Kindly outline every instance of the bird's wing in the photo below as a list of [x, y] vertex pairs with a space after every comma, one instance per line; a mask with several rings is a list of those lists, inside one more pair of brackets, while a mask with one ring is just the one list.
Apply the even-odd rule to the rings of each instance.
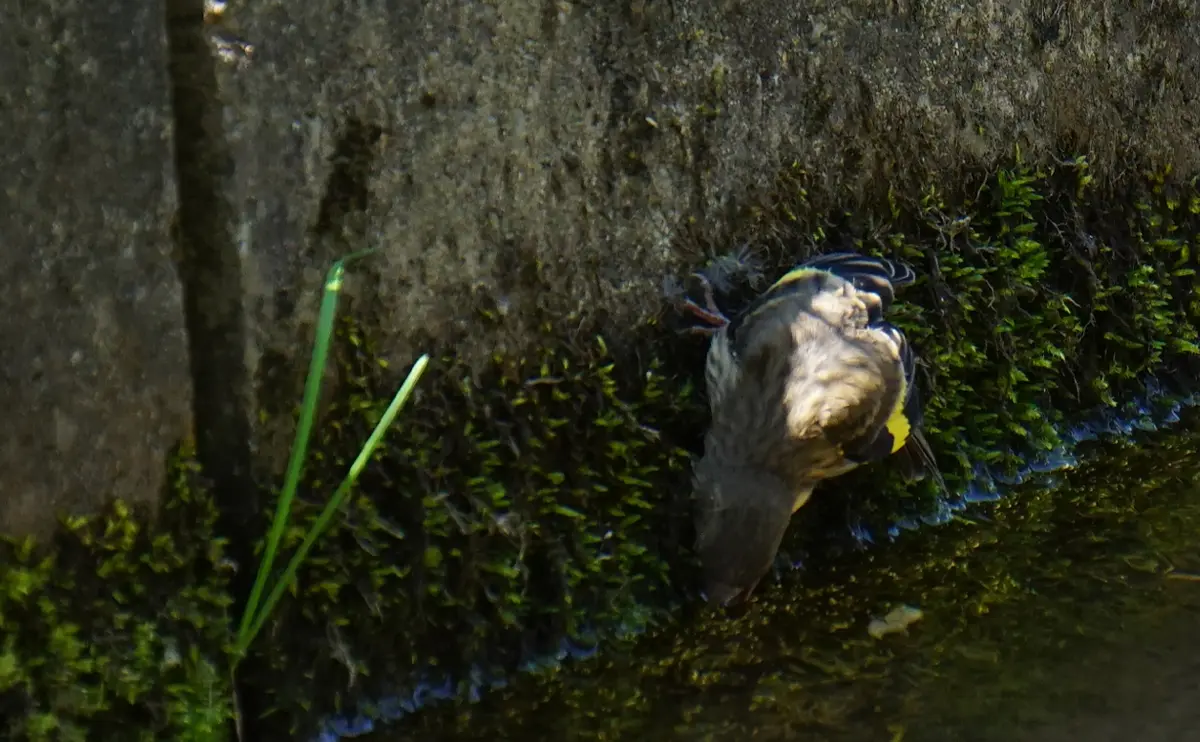
[[839, 448], [847, 447], [865, 461], [892, 453], [891, 439], [881, 440], [880, 431], [894, 429], [893, 435], [907, 441], [908, 432], [895, 427], [908, 418], [893, 413], [910, 388], [900, 367], [903, 353], [912, 354], [903, 335], [882, 320], [882, 314], [892, 303], [895, 287], [911, 283], [916, 275], [907, 266], [846, 252], [816, 257], [786, 273], [715, 336], [710, 346], [706, 375], [715, 425], [724, 407], [753, 405], [759, 409], [725, 411], [731, 419], [748, 416], [757, 422], [755, 431], [745, 422], [746, 436], [763, 442], [774, 441], [790, 450], [793, 466], [831, 473], [846, 466]]
[[892, 357], [892, 372], [881, 385], [880, 403], [872, 418], [863, 425], [861, 433], [838, 442], [848, 459], [860, 464], [882, 460], [904, 447], [911, 438], [911, 433], [921, 423], [921, 406], [915, 382], [916, 358], [906, 337], [899, 329], [886, 322], [879, 322], [866, 329], [876, 348]]
[[797, 268], [816, 269], [827, 271], [852, 284], [858, 292], [863, 292], [878, 298], [878, 305], [872, 308], [871, 322], [879, 321], [892, 305], [896, 289], [912, 284], [916, 279], [916, 273], [907, 265], [886, 259], [845, 252], [841, 252], [813, 257]]
[[933, 476], [940, 490], [944, 493], [948, 491], [932, 450], [921, 429], [923, 422], [923, 406], [916, 379], [916, 359], [914, 351], [901, 330], [883, 321], [868, 330], [887, 335], [897, 347], [902, 370], [902, 387], [889, 407], [881, 408], [879, 412], [888, 411], [886, 418], [881, 416], [867, 425], [863, 434], [840, 444], [846, 458], [858, 464], [877, 462], [896, 454], [901, 454], [893, 459], [904, 477], [910, 481], [920, 481], [927, 473]]
[[897, 450], [895, 441], [891, 443], [892, 450], [900, 454], [896, 459], [902, 474], [908, 481], [920, 481], [927, 472], [933, 476], [940, 491], [946, 494], [950, 494], [930, 445], [922, 432], [923, 420], [923, 404], [917, 386], [915, 375], [915, 358], [910, 347], [905, 362], [906, 394], [902, 413], [907, 419], [909, 427], [909, 435]]
[[907, 391], [903, 362], [906, 344], [903, 334], [888, 325], [861, 330], [845, 328], [837, 335], [822, 342], [797, 345], [790, 403], [794, 420], [801, 425], [816, 425], [827, 441], [836, 446], [844, 457], [855, 463], [882, 458], [893, 452], [890, 442], [893, 438], [907, 439], [903, 406]]

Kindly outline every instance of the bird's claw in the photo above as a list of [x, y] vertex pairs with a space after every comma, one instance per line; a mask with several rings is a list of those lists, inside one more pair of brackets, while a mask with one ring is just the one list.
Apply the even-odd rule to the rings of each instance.
[[681, 332], [693, 334], [711, 335], [729, 324], [729, 320], [716, 304], [713, 286], [707, 277], [700, 273], [695, 273], [691, 275], [699, 281], [703, 294], [704, 302], [703, 306], [688, 297], [679, 301], [680, 308], [700, 319], [704, 324], [686, 328]]

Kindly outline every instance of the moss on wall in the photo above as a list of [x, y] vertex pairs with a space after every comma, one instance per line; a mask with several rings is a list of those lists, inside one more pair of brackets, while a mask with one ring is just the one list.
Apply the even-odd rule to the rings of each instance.
[[[582, 336], [566, 342], [547, 325], [542, 354], [528, 359], [499, 358], [478, 377], [450, 355], [433, 364], [418, 396], [363, 477], [347, 513], [302, 570], [298, 595], [284, 608], [247, 669], [247, 683], [271, 689], [281, 707], [292, 711], [298, 698], [312, 699], [314, 707], [367, 690], [367, 698], [384, 696], [422, 670], [434, 679], [506, 672], [526, 660], [557, 651], [564, 639], [581, 651], [609, 635], [635, 631], [670, 614], [692, 561], [679, 534], [691, 528], [687, 489], [688, 455], [667, 431], [698, 422], [699, 397], [692, 383], [665, 375], [660, 360], [617, 362], [602, 338]], [[375, 359], [368, 337], [351, 321], [341, 330], [340, 357], [343, 396], [326, 414], [327, 422], [294, 513], [289, 540], [295, 546], [389, 400], [380, 395], [394, 379]], [[312, 698], [313, 681], [336, 690], [332, 698]]]
[[[419, 687], [428, 695], [464, 695], [546, 654], [585, 655], [600, 642], [660, 626], [692, 597], [689, 452], [699, 450], [705, 418], [699, 371], [705, 343], [674, 332], [674, 312], [665, 300], [660, 319], [617, 338], [597, 338], [571, 318], [543, 317], [539, 352], [523, 359], [499, 355], [483, 370], [444, 353], [362, 477], [343, 517], [321, 542], [238, 672], [243, 685], [264, 693], [265, 733], [308, 732], [328, 713], [370, 711], [369, 702]], [[1075, 411], [1131, 397], [1146, 377], [1193, 369], [1200, 307], [1191, 288], [1200, 236], [1200, 196], [1195, 183], [1161, 172], [1100, 189], [1082, 157], [1039, 168], [1019, 163], [1010, 168], [961, 186], [899, 194], [849, 213], [810, 202], [803, 167], [785, 167], [773, 198], [748, 212], [738, 231], [760, 273], [772, 276], [812, 251], [849, 248], [901, 258], [917, 267], [921, 280], [901, 294], [895, 313], [922, 356], [928, 434], [953, 489], [964, 491], [986, 466], [999, 477], [1056, 448]], [[0, 606], [6, 644], [0, 654], [0, 696], [15, 739], [77, 739], [113, 728], [137, 728], [146, 737], [207, 728], [230, 713], [220, 651], [227, 637], [225, 581], [210, 501], [196, 488], [184, 454], [177, 460], [174, 492], [152, 534], [124, 508], [101, 520], [66, 524], [55, 557], [43, 562], [27, 546], [12, 544]], [[399, 379], [374, 353], [370, 317], [361, 310], [342, 324], [335, 350], [341, 383], [323, 416], [284, 547], [297, 545], [384, 409]], [[930, 481], [909, 488], [884, 465], [842, 477], [805, 509], [786, 546], [792, 556], [824, 549], [850, 519], [874, 530], [946, 507]], [[879, 596], [837, 584], [800, 590], [777, 610], [852, 613]], [[703, 652], [719, 665], [721, 642], [766, 655], [769, 647], [739, 643], [744, 624], [705, 623], [703, 644], [677, 645], [664, 673]], [[754, 271], [739, 271], [721, 298], [733, 309], [749, 295]], [[979, 547], [979, 532], [957, 528], [944, 544], [946, 553], [965, 554]], [[478, 310], [501, 328], [504, 308], [482, 301]], [[1002, 569], [975, 576], [985, 584], [1010, 579]], [[887, 580], [920, 580], [918, 567]], [[710, 251], [728, 264], [728, 245]], [[854, 582], [852, 571], [830, 579]]]
[[[1073, 412], [1132, 398], [1147, 378], [1160, 377], [1168, 388], [1186, 384], [1197, 364], [1200, 306], [1194, 288], [1197, 250], [1200, 246], [1200, 196], [1196, 179], [1172, 178], [1170, 168], [1136, 175], [1121, 183], [1097, 186], [1084, 156], [1040, 166], [1022, 164], [1019, 151], [1010, 167], [952, 190], [930, 186], [912, 198], [889, 191], [885, 202], [866, 215], [806, 209], [806, 174], [797, 167], [783, 173], [778, 200], [757, 212], [746, 231], [747, 240], [766, 233], [774, 247], [765, 267], [774, 276], [796, 260], [797, 246], [856, 249], [906, 260], [923, 276], [900, 296], [894, 315], [919, 352], [927, 432], [952, 489], [962, 490], [982, 478], [1012, 476], [1030, 460], [1059, 449]], [[936, 506], [933, 481], [912, 489], [883, 467], [849, 474], [838, 489], [872, 493], [871, 501], [859, 503], [859, 515], [878, 527], [898, 517], [897, 503], [910, 503], [900, 509], [917, 515]]]
[[146, 513], [116, 502], [105, 516], [65, 520], [51, 549], [37, 548], [31, 540], [0, 544], [0, 736], [9, 741], [148, 740], [220, 740], [231, 717], [231, 697], [225, 653], [229, 636], [227, 566], [222, 559], [223, 541], [212, 532], [217, 515], [186, 449], [174, 453], [162, 511], [150, 529]]
[[[488, 370], [468, 369], [448, 354], [428, 374], [417, 399], [361, 481], [354, 505], [302, 575], [301, 586], [260, 646], [249, 683], [272, 691], [279, 719], [303, 725], [320, 713], [355, 711], [357, 702], [455, 678], [462, 696], [531, 658], [647, 626], [671, 614], [692, 589], [687, 450], [698, 450], [705, 415], [696, 384], [705, 343], [675, 333], [665, 301], [662, 320], [605, 342], [561, 320], [547, 319], [541, 354], [527, 359], [496, 357]], [[954, 190], [931, 187], [909, 199], [894, 193], [876, 209], [851, 214], [808, 203], [804, 169], [787, 167], [773, 199], [749, 213], [740, 233], [760, 274], [775, 275], [812, 250], [849, 248], [907, 259], [924, 278], [901, 296], [896, 318], [921, 352], [928, 433], [952, 488], [962, 492], [982, 474], [1011, 477], [1029, 460], [1059, 449], [1073, 412], [1131, 397], [1148, 375], [1186, 369], [1196, 351], [1197, 306], [1188, 287], [1200, 228], [1200, 197], [1194, 184], [1153, 172], [1115, 188], [1095, 186], [1085, 157], [1037, 167], [1020, 163]], [[328, 434], [316, 447], [322, 463], [312, 469], [301, 517], [312, 519], [390, 397], [397, 376], [376, 363], [366, 323], [350, 322], [340, 342], [343, 394], [326, 416]], [[883, 466], [855, 473], [825, 488], [842, 494], [834, 508], [876, 532], [907, 516], [925, 516], [945, 506], [931, 480], [912, 488]], [[786, 548], [793, 558], [822, 538], [830, 518], [800, 517]], [[749, 295], [754, 270], [735, 271], [722, 298], [731, 310]], [[710, 255], [729, 264], [728, 246], [715, 246]]]

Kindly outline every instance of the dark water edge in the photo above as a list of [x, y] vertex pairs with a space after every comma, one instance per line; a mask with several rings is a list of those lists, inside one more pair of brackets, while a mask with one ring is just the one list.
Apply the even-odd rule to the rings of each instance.
[[[864, 551], [837, 550], [763, 590], [756, 603], [740, 614], [715, 617], [700, 613], [595, 658], [521, 678], [471, 704], [433, 706], [361, 739], [394, 741], [516, 739], [627, 740], [980, 740], [1200, 740], [1200, 583], [1189, 578], [1200, 571], [1200, 415], [1190, 410], [1174, 430], [1139, 434], [1127, 442], [1088, 442], [1076, 469], [1032, 478], [998, 502], [980, 504], [947, 525], [914, 532]], [[899, 602], [920, 608], [925, 615], [906, 632], [872, 639], [866, 625]]]

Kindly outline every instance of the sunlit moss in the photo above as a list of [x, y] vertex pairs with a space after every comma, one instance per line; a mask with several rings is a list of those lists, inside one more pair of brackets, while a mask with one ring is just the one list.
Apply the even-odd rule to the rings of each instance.
[[[600, 336], [568, 346], [547, 326], [543, 351], [530, 359], [495, 357], [487, 370], [475, 375], [452, 356], [434, 362], [415, 402], [363, 476], [345, 518], [313, 554], [301, 574], [299, 599], [286, 603], [254, 662], [265, 665], [260, 686], [273, 688], [281, 706], [293, 704], [302, 684], [320, 678], [316, 687], [372, 688], [382, 695], [422, 671], [467, 679], [472, 669], [511, 669], [523, 660], [557, 650], [562, 639], [587, 647], [604, 637], [640, 628], [666, 616], [690, 585], [685, 576], [691, 560], [679, 532], [690, 528], [688, 454], [662, 428], [687, 425], [700, 408], [693, 383], [666, 375], [657, 359], [622, 370]], [[328, 412], [324, 438], [315, 443], [313, 463], [286, 545], [293, 546], [348, 462], [345, 454], [375, 423], [387, 400], [379, 395], [391, 382], [389, 371], [379, 365], [364, 332], [349, 320], [341, 327], [339, 348], [345, 397]], [[323, 712], [338, 698], [312, 698]]]
[[[448, 356], [432, 366], [419, 395], [362, 478], [345, 518], [313, 556], [246, 670], [248, 682], [270, 691], [281, 723], [296, 731], [309, 727], [316, 717], [386, 696], [419, 678], [455, 678], [467, 694], [472, 672], [496, 676], [567, 641], [585, 645], [671, 615], [692, 590], [688, 453], [698, 449], [705, 413], [699, 373], [704, 343], [655, 325], [632, 329], [611, 352], [602, 339], [566, 342], [567, 327], [545, 326], [540, 352], [528, 358], [498, 357], [480, 374]], [[786, 169], [773, 202], [753, 212], [737, 242], [765, 247], [754, 256], [769, 276], [815, 250], [854, 248], [911, 262], [923, 278], [901, 294], [894, 313], [923, 358], [926, 427], [951, 487], [962, 488], [982, 466], [1011, 474], [1030, 456], [1056, 448], [1073, 412], [1130, 397], [1146, 375], [1177, 366], [1195, 352], [1198, 303], [1187, 290], [1200, 221], [1196, 187], [1156, 173], [1122, 191], [1098, 192], [1083, 157], [1046, 167], [1017, 164], [962, 188], [929, 188], [911, 199], [895, 193], [878, 211], [830, 212], [811, 203], [801, 168]], [[339, 339], [342, 390], [324, 419], [289, 544], [296, 544], [387, 402], [397, 378], [377, 361], [365, 326], [348, 320]], [[806, 510], [785, 548], [804, 551], [831, 508], [877, 527], [930, 510], [939, 498], [932, 482], [907, 486], [883, 464], [845, 477]], [[679, 661], [702, 653], [718, 668], [723, 652], [769, 656], [736, 622], [707, 626], [703, 647], [679, 637]], [[862, 611], [863, 597], [854, 586], [835, 583], [779, 609], [850, 621]], [[994, 597], [962, 598], [969, 611], [982, 612], [1012, 578], [996, 562], [972, 577]], [[972, 554], [988, 536], [967, 529], [947, 548], [960, 558]], [[750, 295], [750, 287], [733, 285], [723, 298], [732, 307]], [[724, 686], [720, 676], [698, 672], [697, 682]], [[664, 674], [680, 664], [663, 659]]]
[[[267, 695], [267, 722], [304, 735], [326, 714], [363, 708], [421, 681], [469, 696], [474, 677], [510, 674], [526, 660], [648, 629], [652, 650], [601, 694], [580, 689], [607, 659], [578, 676], [550, 673], [544, 695], [576, 709], [545, 724], [550, 732], [646, 730], [656, 696], [684, 687], [696, 697], [678, 718], [653, 724], [721, 730], [729, 698], [802, 729], [853, 716], [855, 698], [806, 692], [833, 682], [872, 683], [879, 650], [866, 640], [839, 638], [889, 599], [953, 605], [968, 617], [1025, 599], [1027, 580], [1063, 573], [1061, 562], [1026, 560], [1041, 540], [956, 524], [898, 561], [851, 560], [737, 618], [701, 622], [684, 632], [657, 630], [693, 596], [689, 454], [698, 451], [706, 414], [700, 379], [704, 342], [652, 323], [606, 340], [551, 318], [527, 358], [498, 356], [479, 371], [444, 353], [360, 479], [347, 509], [311, 555], [294, 587], [239, 668], [239, 680]], [[852, 213], [820, 207], [810, 198], [802, 168], [786, 168], [772, 202], [752, 211], [734, 244], [750, 244], [763, 274], [774, 275], [815, 250], [854, 249], [906, 259], [923, 278], [900, 294], [894, 313], [923, 358], [926, 428], [952, 489], [963, 487], [981, 465], [1010, 473], [1031, 455], [1057, 447], [1063, 426], [1081, 409], [1127, 399], [1147, 375], [1192, 368], [1200, 303], [1192, 286], [1200, 225], [1198, 189], [1162, 170], [1120, 190], [1098, 191], [1084, 157], [1040, 168], [1018, 161], [1009, 168], [959, 187], [933, 187]], [[201, 739], [229, 716], [222, 660], [227, 599], [210, 504], [190, 483], [189, 467], [178, 463], [175, 491], [152, 535], [123, 508], [106, 520], [71, 523], [50, 562], [13, 544], [0, 598], [0, 713], [14, 739], [80, 739], [83, 732]], [[378, 359], [367, 317], [344, 321], [335, 347], [340, 381], [321, 417], [284, 551], [296, 547], [389, 401], [399, 378]], [[878, 527], [931, 509], [939, 497], [931, 481], [909, 487], [884, 465], [860, 470], [831, 484], [797, 517], [786, 550], [820, 555], [852, 517]], [[1018, 508], [1020, 524], [1060, 528], [1068, 514], [1048, 491], [1028, 489], [996, 509]], [[801, 636], [784, 640], [762, 628], [786, 614], [838, 646]], [[1092, 511], [1125, 507], [1116, 490], [1071, 506]], [[734, 284], [722, 299], [734, 305], [752, 292]], [[772, 665], [785, 649], [789, 667]], [[485, 322], [503, 319], [483, 306]]]
[[[1200, 228], [1200, 195], [1195, 182], [1172, 178], [1169, 167], [1099, 192], [1084, 156], [1040, 167], [1021, 163], [1019, 153], [1016, 164], [954, 190], [930, 187], [912, 199], [890, 192], [886, 206], [869, 213], [826, 212], [809, 204], [806, 173], [795, 167], [783, 172], [775, 203], [757, 212], [743, 239], [753, 243], [755, 234], [769, 234], [771, 275], [808, 254], [807, 250], [853, 249], [908, 261], [922, 278], [899, 295], [893, 314], [919, 352], [927, 432], [951, 487], [962, 488], [984, 467], [1011, 475], [1028, 457], [1058, 448], [1065, 421], [1080, 410], [1129, 398], [1149, 375], [1185, 379], [1200, 348], [1197, 339], [1200, 305], [1193, 287]], [[931, 480], [914, 489], [882, 467], [855, 472], [842, 482], [849, 491], [873, 493], [859, 508], [864, 519], [878, 526], [902, 513], [928, 510], [936, 496]]]
[[212, 533], [217, 516], [211, 499], [195, 480], [196, 470], [187, 450], [177, 453], [171, 465], [171, 483], [152, 531], [145, 513], [135, 512], [118, 500], [104, 517], [71, 519], [65, 522], [51, 549], [38, 548], [31, 540], [3, 542], [0, 564], [0, 734], [5, 740], [218, 740], [224, 735], [232, 712], [225, 654], [229, 629], [226, 609], [230, 602], [222, 554], [223, 542]]

